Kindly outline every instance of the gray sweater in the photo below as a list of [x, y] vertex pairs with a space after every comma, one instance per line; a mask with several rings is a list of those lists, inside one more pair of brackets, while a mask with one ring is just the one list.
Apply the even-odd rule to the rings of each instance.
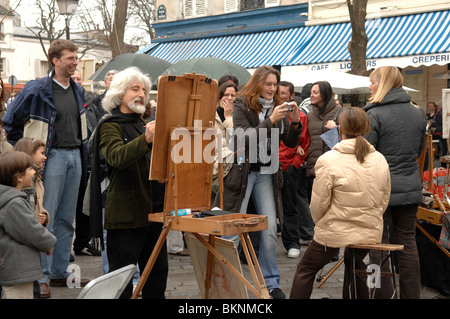
[[41, 279], [43, 276], [39, 252], [46, 252], [52, 248], [56, 242], [56, 238], [45, 228], [39, 223], [35, 214], [30, 204], [26, 199], [26, 194], [15, 188], [3, 185], [0, 185], [0, 256], [3, 260], [3, 267], [0, 267], [0, 285], [15, 285]]

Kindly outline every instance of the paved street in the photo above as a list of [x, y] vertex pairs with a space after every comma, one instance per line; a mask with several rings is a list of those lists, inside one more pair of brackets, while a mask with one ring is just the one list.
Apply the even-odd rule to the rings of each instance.
[[[198, 285], [191, 260], [189, 256], [185, 257], [169, 255], [169, 268], [168, 286], [166, 294], [167, 299], [201, 299]], [[288, 298], [289, 296], [293, 277], [298, 263], [301, 257], [297, 259], [288, 258], [285, 250], [282, 245], [280, 236], [278, 236], [279, 246], [278, 244], [277, 260], [281, 276], [280, 287], [285, 293]], [[343, 280], [343, 273], [344, 267], [342, 264], [324, 284], [321, 288], [317, 288], [318, 282], [315, 283], [315, 287], [312, 295], [312, 299], [330, 298], [331, 299], [341, 299], [341, 292]], [[74, 264], [79, 265], [82, 278], [93, 279], [102, 275], [101, 264], [101, 257], [81, 256], [75, 256]], [[51, 287], [52, 299], [76, 299], [82, 288], [59, 288]], [[439, 293], [429, 288], [424, 287], [422, 291], [422, 299], [433, 299], [440, 296]], [[242, 265], [245, 278], [251, 281], [251, 275], [247, 265]], [[323, 275], [337, 263], [334, 262], [327, 265], [321, 274]], [[254, 300], [254, 296], [249, 292], [249, 297]], [[302, 246], [302, 255], [306, 248]]]

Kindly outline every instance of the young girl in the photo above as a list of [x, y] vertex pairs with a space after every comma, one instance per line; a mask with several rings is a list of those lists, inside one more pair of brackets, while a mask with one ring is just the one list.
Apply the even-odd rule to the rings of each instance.
[[16, 144], [14, 148], [15, 150], [24, 152], [31, 156], [33, 163], [33, 168], [35, 171], [32, 188], [28, 188], [24, 190], [30, 197], [30, 201], [35, 212], [38, 220], [44, 227], [48, 227], [49, 217], [48, 212], [44, 209], [43, 204], [44, 191], [43, 182], [41, 178], [44, 165], [47, 158], [45, 154], [46, 148], [44, 142], [31, 138], [21, 138]]
[[8, 151], [0, 154], [0, 252], [4, 263], [0, 270], [0, 285], [2, 285], [2, 299], [33, 299], [33, 282], [43, 277], [39, 251], [51, 255], [56, 238], [38, 222], [26, 194], [21, 190], [32, 186], [35, 173], [32, 167], [32, 160], [30, 156], [22, 152], [14, 151]]
[[[332, 150], [325, 153], [318, 158], [315, 167], [316, 176], [313, 185], [310, 207], [312, 217], [315, 223], [314, 236], [312, 241], [298, 265], [291, 290], [290, 299], [305, 299], [310, 298], [316, 273], [334, 257], [339, 249], [354, 244], [371, 244], [380, 243], [383, 230], [383, 214], [388, 204], [391, 189], [389, 167], [383, 155], [367, 142], [364, 137], [370, 130], [370, 124], [369, 117], [360, 107], [343, 108], [339, 115], [341, 142], [335, 145]], [[344, 256], [345, 270], [343, 292], [343, 300], [352, 297], [352, 268], [366, 270], [363, 260], [368, 251], [345, 248]], [[357, 272], [355, 284], [358, 299], [365, 299], [369, 298], [365, 273]], [[354, 265], [353, 261], [352, 254], [354, 254]]]

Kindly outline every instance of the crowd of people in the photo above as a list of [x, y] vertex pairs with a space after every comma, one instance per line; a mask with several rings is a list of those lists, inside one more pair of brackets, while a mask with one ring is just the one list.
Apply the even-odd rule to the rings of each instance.
[[[351, 244], [400, 243], [406, 247], [397, 254], [400, 277], [400, 297], [405, 298], [420, 298], [420, 275], [418, 254], [415, 239], [415, 219], [418, 205], [423, 201], [421, 179], [417, 159], [424, 148], [427, 125], [433, 127], [436, 138], [442, 137], [441, 116], [434, 103], [429, 104], [430, 113], [425, 117], [412, 103], [404, 88], [402, 75], [396, 67], [382, 67], [373, 71], [370, 77], [371, 98], [365, 107], [344, 107], [335, 99], [332, 88], [326, 80], [304, 85], [300, 96], [295, 95], [293, 83], [281, 81], [280, 71], [264, 65], [255, 71], [247, 84], [240, 84], [232, 74], [220, 78], [215, 125], [222, 132], [223, 194], [218, 193], [218, 159], [214, 168], [212, 206], [218, 206], [221, 194], [225, 211], [266, 215], [268, 219], [268, 229], [257, 233], [252, 237], [265, 283], [272, 299], [284, 299], [287, 295], [279, 288], [280, 276], [276, 259], [278, 232], [289, 258], [301, 258], [294, 276], [290, 298], [310, 298], [316, 273], [339, 255], [339, 250], [344, 247], [345, 273], [342, 298], [356, 297], [349, 291], [356, 291], [358, 299], [369, 297], [364, 275], [358, 274], [354, 283], [351, 279], [353, 270], [366, 268], [363, 261], [367, 254], [373, 262], [383, 257], [364, 250], [347, 249]], [[68, 40], [55, 40], [47, 52], [53, 69], [49, 76], [28, 83], [2, 115], [0, 154], [0, 279], [2, 298], [47, 298], [51, 296], [50, 287], [67, 285], [68, 265], [74, 254], [102, 255], [103, 272], [110, 272], [132, 263], [143, 271], [160, 234], [162, 227], [148, 221], [148, 213], [162, 211], [165, 185], [148, 179], [155, 128], [155, 111], [150, 102], [151, 80], [137, 68], [130, 67], [122, 71], [110, 71], [105, 78], [106, 91], [101, 95], [87, 99], [88, 93], [77, 83], [78, 47]], [[167, 284], [169, 243], [165, 243], [142, 290], [142, 298], [163, 299]], [[382, 281], [379, 298], [393, 295], [389, 281]], [[328, 132], [336, 132], [338, 143], [330, 146], [322, 136]], [[133, 290], [131, 281], [120, 297], [130, 298]], [[182, 232], [170, 232], [177, 236], [176, 244], [183, 250]], [[441, 157], [447, 154], [446, 140], [440, 138]], [[239, 246], [238, 235], [224, 237]], [[300, 257], [301, 245], [308, 246], [304, 255]], [[19, 271], [21, 265], [31, 266], [25, 272]], [[27, 252], [26, 260], [15, 258]], [[88, 280], [80, 278], [81, 285], [87, 284]]]

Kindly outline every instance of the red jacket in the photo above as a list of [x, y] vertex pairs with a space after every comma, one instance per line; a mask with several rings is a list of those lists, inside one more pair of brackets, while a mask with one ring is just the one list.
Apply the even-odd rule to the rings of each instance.
[[304, 163], [307, 158], [307, 153], [310, 143], [310, 137], [308, 131], [308, 119], [306, 115], [302, 112], [300, 112], [300, 121], [302, 125], [302, 132], [300, 137], [299, 144], [306, 153], [302, 156], [297, 155], [297, 147], [293, 148], [288, 147], [281, 141], [280, 145], [279, 156], [279, 160], [282, 164], [282, 172], [288, 169], [291, 164], [297, 169]]

